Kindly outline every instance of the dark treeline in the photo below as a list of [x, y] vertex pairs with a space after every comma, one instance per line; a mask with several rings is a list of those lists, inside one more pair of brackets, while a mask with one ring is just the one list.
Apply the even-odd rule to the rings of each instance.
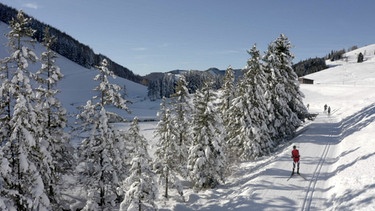
[[351, 47], [346, 51], [345, 49], [337, 50], [331, 50], [331, 52], [324, 58], [331, 61], [341, 60], [339, 59], [344, 59], [344, 55], [347, 51], [348, 52], [358, 49], [358, 46], [355, 45]]
[[333, 61], [334, 61], [338, 60], [343, 59], [343, 55], [346, 53], [345, 49], [341, 49], [343, 50], [335, 50], [337, 51], [332, 50], [326, 57], [326, 59]]
[[327, 66], [324, 58], [309, 58], [309, 59], [301, 61], [293, 65], [293, 68], [297, 75], [300, 77], [313, 73], [320, 71], [327, 68]]
[[[187, 88], [190, 93], [194, 93], [203, 87], [206, 81], [212, 81], [212, 88], [216, 90], [221, 88], [223, 84], [223, 79], [225, 74], [225, 70], [220, 70], [216, 68], [211, 68], [205, 71], [193, 70], [179, 70], [171, 71], [167, 73], [159, 73], [151, 74], [145, 77], [148, 81], [148, 97], [152, 100], [160, 99], [164, 97], [168, 98], [175, 93], [175, 88], [180, 75], [184, 76], [187, 83]], [[234, 71], [236, 80], [243, 74], [242, 70], [238, 69]]]
[[186, 71], [178, 74], [174, 73], [167, 73], [163, 74], [160, 78], [149, 81], [148, 86], [148, 95], [151, 100], [161, 99], [163, 96], [168, 98], [175, 93], [175, 88], [177, 83], [179, 79], [178, 75], [184, 75], [188, 85], [187, 86], [189, 93], [195, 93], [196, 90], [200, 89], [204, 86], [205, 82], [209, 80], [214, 82], [213, 84], [213, 88], [216, 89], [220, 88], [222, 83], [223, 75], [212, 74], [206, 71]]
[[[88, 46], [81, 43], [69, 35], [49, 25], [39, 21], [31, 17], [30, 27], [36, 31], [33, 37], [35, 39], [39, 42], [42, 42], [44, 35], [45, 28], [48, 27], [50, 34], [56, 37], [57, 41], [51, 47], [51, 49], [70, 60], [84, 67], [89, 68], [99, 65], [103, 59], [107, 59], [109, 67], [117, 76], [139, 83], [143, 82], [143, 77], [135, 74], [127, 68], [120, 65], [110, 59], [104, 55], [100, 54], [95, 54], [93, 50]], [[5, 22], [7, 25], [17, 15], [18, 11], [15, 9], [0, 3], [0, 21]]]

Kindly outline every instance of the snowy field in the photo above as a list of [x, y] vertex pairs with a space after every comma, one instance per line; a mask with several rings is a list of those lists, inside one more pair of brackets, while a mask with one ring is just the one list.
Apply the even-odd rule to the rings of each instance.
[[[311, 113], [319, 113], [314, 122], [307, 122], [298, 132], [294, 139], [280, 147], [278, 151], [269, 156], [261, 158], [254, 162], [245, 162], [232, 168], [232, 174], [225, 183], [212, 190], [196, 192], [186, 188], [184, 202], [176, 195], [171, 197], [167, 200], [161, 199], [157, 202], [158, 208], [162, 210], [259, 210], [267, 211], [280, 210], [375, 210], [375, 164], [375, 125], [373, 121], [375, 117], [375, 61], [374, 57], [375, 45], [370, 45], [347, 54], [347, 59], [329, 64], [332, 68], [305, 77], [316, 80], [314, 85], [301, 85], [301, 89], [305, 96], [305, 103], [309, 105]], [[94, 83], [92, 79], [96, 73], [94, 70], [88, 70], [60, 56], [57, 63], [65, 77], [58, 86], [62, 89], [59, 97], [73, 118], [77, 112], [76, 107], [85, 103], [93, 94]], [[129, 106], [133, 113], [122, 115], [130, 121], [135, 115], [141, 119], [156, 119], [156, 114], [159, 108], [159, 101], [150, 102], [147, 98], [147, 87], [117, 77], [117, 83], [126, 86], [128, 98], [134, 103]], [[303, 177], [295, 175], [289, 181], [292, 165], [290, 154], [292, 145], [297, 145], [301, 155], [301, 173]], [[140, 122], [142, 133], [149, 141], [152, 155], [155, 143], [153, 135], [157, 122]], [[8, 42], [4, 36], [0, 36], [0, 58], [7, 57], [7, 50], [3, 46]], [[366, 61], [360, 64], [356, 63], [356, 57], [359, 52], [364, 53]], [[0, 22], [0, 34], [5, 34], [8, 28], [5, 24]], [[331, 114], [324, 113], [322, 107], [326, 104], [332, 108]], [[44, 50], [40, 45], [36, 45], [35, 53], [39, 54]]]

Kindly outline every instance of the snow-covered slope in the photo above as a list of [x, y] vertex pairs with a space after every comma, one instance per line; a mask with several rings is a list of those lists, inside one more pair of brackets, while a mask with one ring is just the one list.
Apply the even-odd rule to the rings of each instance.
[[[328, 66], [332, 66], [328, 70], [317, 72], [306, 76], [306, 78], [314, 79], [315, 84], [345, 85], [372, 85], [375, 81], [375, 69], [373, 68], [374, 60], [375, 48], [375, 44], [369, 45], [344, 54], [344, 59], [332, 62], [328, 60], [326, 62]], [[359, 53], [364, 54], [364, 63], [357, 63], [357, 58]]]
[[[83, 105], [95, 94], [93, 90], [97, 83], [92, 79], [98, 72], [94, 69], [87, 69], [61, 56], [58, 56], [56, 63], [60, 68], [62, 73], [64, 74], [64, 78], [58, 83], [58, 87], [61, 91], [58, 97], [62, 102], [64, 107], [67, 109], [70, 114], [74, 115], [77, 111], [77, 106]], [[129, 114], [125, 112], [121, 113], [122, 116], [130, 120], [135, 116], [142, 115], [139, 119], [146, 118], [148, 119], [156, 117], [156, 113], [159, 108], [158, 102], [149, 102], [147, 95], [147, 87], [119, 77], [116, 77], [115, 82], [121, 86], [125, 86], [126, 88], [127, 99], [133, 103], [128, 105], [133, 113]], [[9, 32], [9, 27], [6, 23], [0, 22], [0, 59], [9, 56], [8, 46], [7, 48], [8, 40], [5, 35]], [[35, 46], [34, 52], [39, 56], [45, 49], [41, 44], [37, 43]], [[40, 68], [40, 63], [36, 63], [35, 65], [31, 65], [31, 69], [35, 69]], [[146, 101], [147, 108], [144, 106]]]

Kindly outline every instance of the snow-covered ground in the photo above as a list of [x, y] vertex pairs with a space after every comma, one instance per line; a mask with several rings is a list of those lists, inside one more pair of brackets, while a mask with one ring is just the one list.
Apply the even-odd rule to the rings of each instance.
[[[375, 125], [373, 121], [375, 117], [375, 61], [374, 57], [375, 45], [371, 45], [348, 53], [346, 59], [336, 62], [330, 62], [331, 68], [305, 77], [316, 80], [314, 85], [301, 85], [301, 89], [305, 95], [305, 103], [309, 105], [311, 113], [319, 113], [314, 122], [307, 122], [298, 132], [295, 138], [282, 146], [273, 154], [253, 162], [244, 162], [231, 169], [232, 174], [225, 183], [214, 189], [198, 192], [186, 188], [184, 202], [176, 195], [167, 200], [160, 200], [157, 204], [160, 210], [292, 210], [375, 210], [375, 201], [373, 197], [375, 193], [375, 139]], [[61, 91], [59, 97], [68, 111], [73, 116], [77, 112], [76, 107], [85, 103], [93, 94], [94, 83], [92, 79], [96, 72], [82, 67], [60, 56], [57, 63], [65, 77], [59, 84]], [[141, 119], [154, 119], [159, 108], [159, 101], [150, 102], [147, 98], [147, 87], [117, 77], [117, 83], [126, 86], [128, 97], [133, 103], [129, 105], [132, 114], [122, 114], [130, 121], [135, 115]], [[297, 145], [301, 155], [301, 172], [304, 178], [295, 176], [288, 180], [292, 166], [290, 155], [292, 145]], [[152, 154], [155, 144], [153, 133], [157, 122], [140, 122], [141, 132], [150, 141], [150, 151]], [[0, 36], [0, 59], [8, 55], [5, 46], [7, 40], [4, 36]], [[356, 55], [360, 52], [364, 53], [366, 61], [360, 64], [356, 63]], [[8, 29], [6, 24], [0, 22], [0, 31], [2, 35], [6, 33]], [[326, 104], [332, 108], [331, 114], [324, 113], [322, 107]], [[35, 53], [39, 54], [44, 50], [40, 45], [36, 45]]]

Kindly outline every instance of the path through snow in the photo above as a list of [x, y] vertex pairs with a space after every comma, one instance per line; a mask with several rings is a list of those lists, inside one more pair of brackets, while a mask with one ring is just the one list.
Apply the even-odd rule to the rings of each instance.
[[[290, 143], [274, 155], [254, 163], [243, 163], [237, 170], [227, 183], [215, 189], [189, 194], [188, 204], [179, 204], [174, 207], [174, 210], [261, 210], [265, 211], [282, 210], [332, 210], [333, 207], [337, 207], [338, 196], [330, 195], [335, 185], [333, 178], [339, 172], [352, 165], [339, 165], [339, 160], [349, 155], [360, 148], [346, 149], [346, 151], [339, 147], [340, 142], [349, 136], [372, 123], [375, 118], [375, 104], [373, 104], [344, 119], [335, 118], [335, 112], [341, 114], [339, 109], [333, 111], [330, 116], [323, 112], [318, 115], [316, 119], [304, 128], [296, 138]], [[301, 157], [300, 171], [303, 178], [295, 174], [292, 178], [288, 179], [291, 173], [292, 167], [291, 150], [293, 145], [297, 145], [300, 151]], [[367, 156], [374, 156], [374, 153]]]

